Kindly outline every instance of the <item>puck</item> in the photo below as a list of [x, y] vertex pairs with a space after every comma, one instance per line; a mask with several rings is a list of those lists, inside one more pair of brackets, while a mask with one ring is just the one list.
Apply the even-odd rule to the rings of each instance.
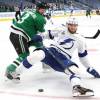
[[44, 89], [38, 89], [38, 92], [44, 92]]

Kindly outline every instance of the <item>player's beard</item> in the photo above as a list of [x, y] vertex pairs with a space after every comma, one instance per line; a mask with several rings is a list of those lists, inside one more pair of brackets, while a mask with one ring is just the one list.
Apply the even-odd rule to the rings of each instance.
[[68, 30], [71, 34], [75, 34], [76, 32], [76, 30], [73, 31], [68, 28]]

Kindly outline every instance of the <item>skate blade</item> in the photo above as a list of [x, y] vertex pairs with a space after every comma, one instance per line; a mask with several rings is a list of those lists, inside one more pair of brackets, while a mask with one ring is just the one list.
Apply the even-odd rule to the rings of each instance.
[[79, 93], [75, 93], [74, 92], [73, 97], [89, 97], [94, 96], [94, 93], [88, 92], [85, 94], [83, 94], [83, 95], [78, 92]]
[[16, 79], [13, 79], [11, 80], [5, 77], [5, 80], [3, 81], [7, 82], [11, 82], [16, 84], [20, 83], [20, 80]]
[[16, 79], [12, 79], [12, 82], [18, 84], [20, 83], [20, 80]]

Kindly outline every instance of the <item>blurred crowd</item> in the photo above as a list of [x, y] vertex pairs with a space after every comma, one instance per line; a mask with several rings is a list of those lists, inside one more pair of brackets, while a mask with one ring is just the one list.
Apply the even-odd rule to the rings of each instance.
[[[61, 10], [68, 11], [66, 10], [71, 10], [72, 13], [74, 9], [75, 10], [85, 10], [88, 11], [86, 10], [91, 9], [92, 12], [92, 9], [95, 10], [92, 8], [91, 7], [91, 6], [82, 5], [84, 4], [78, 1], [80, 0], [76, 1], [78, 0], [66, 0], [69, 2], [67, 2], [63, 3], [65, 2], [62, 3], [58, 2], [48, 3], [50, 7], [49, 9], [50, 11]], [[29, 2], [25, 2], [27, 3], [23, 2], [24, 3], [21, 7], [21, 2], [18, 2], [18, 4], [14, 2], [13, 1], [11, 5], [11, 3], [7, 3], [3, 2], [0, 1], [0, 12], [15, 12], [16, 10], [16, 6], [17, 8], [18, 10], [18, 8], [22, 11], [29, 9], [35, 9], [36, 7], [35, 3]], [[96, 14], [99, 15], [100, 15], [100, 8], [95, 8]]]

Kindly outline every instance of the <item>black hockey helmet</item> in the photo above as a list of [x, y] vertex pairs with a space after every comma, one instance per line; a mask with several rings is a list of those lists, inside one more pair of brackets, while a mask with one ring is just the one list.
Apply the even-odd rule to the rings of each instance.
[[43, 2], [38, 2], [36, 5], [37, 10], [38, 9], [43, 8], [44, 9], [48, 9], [49, 7], [49, 5], [47, 3]]

